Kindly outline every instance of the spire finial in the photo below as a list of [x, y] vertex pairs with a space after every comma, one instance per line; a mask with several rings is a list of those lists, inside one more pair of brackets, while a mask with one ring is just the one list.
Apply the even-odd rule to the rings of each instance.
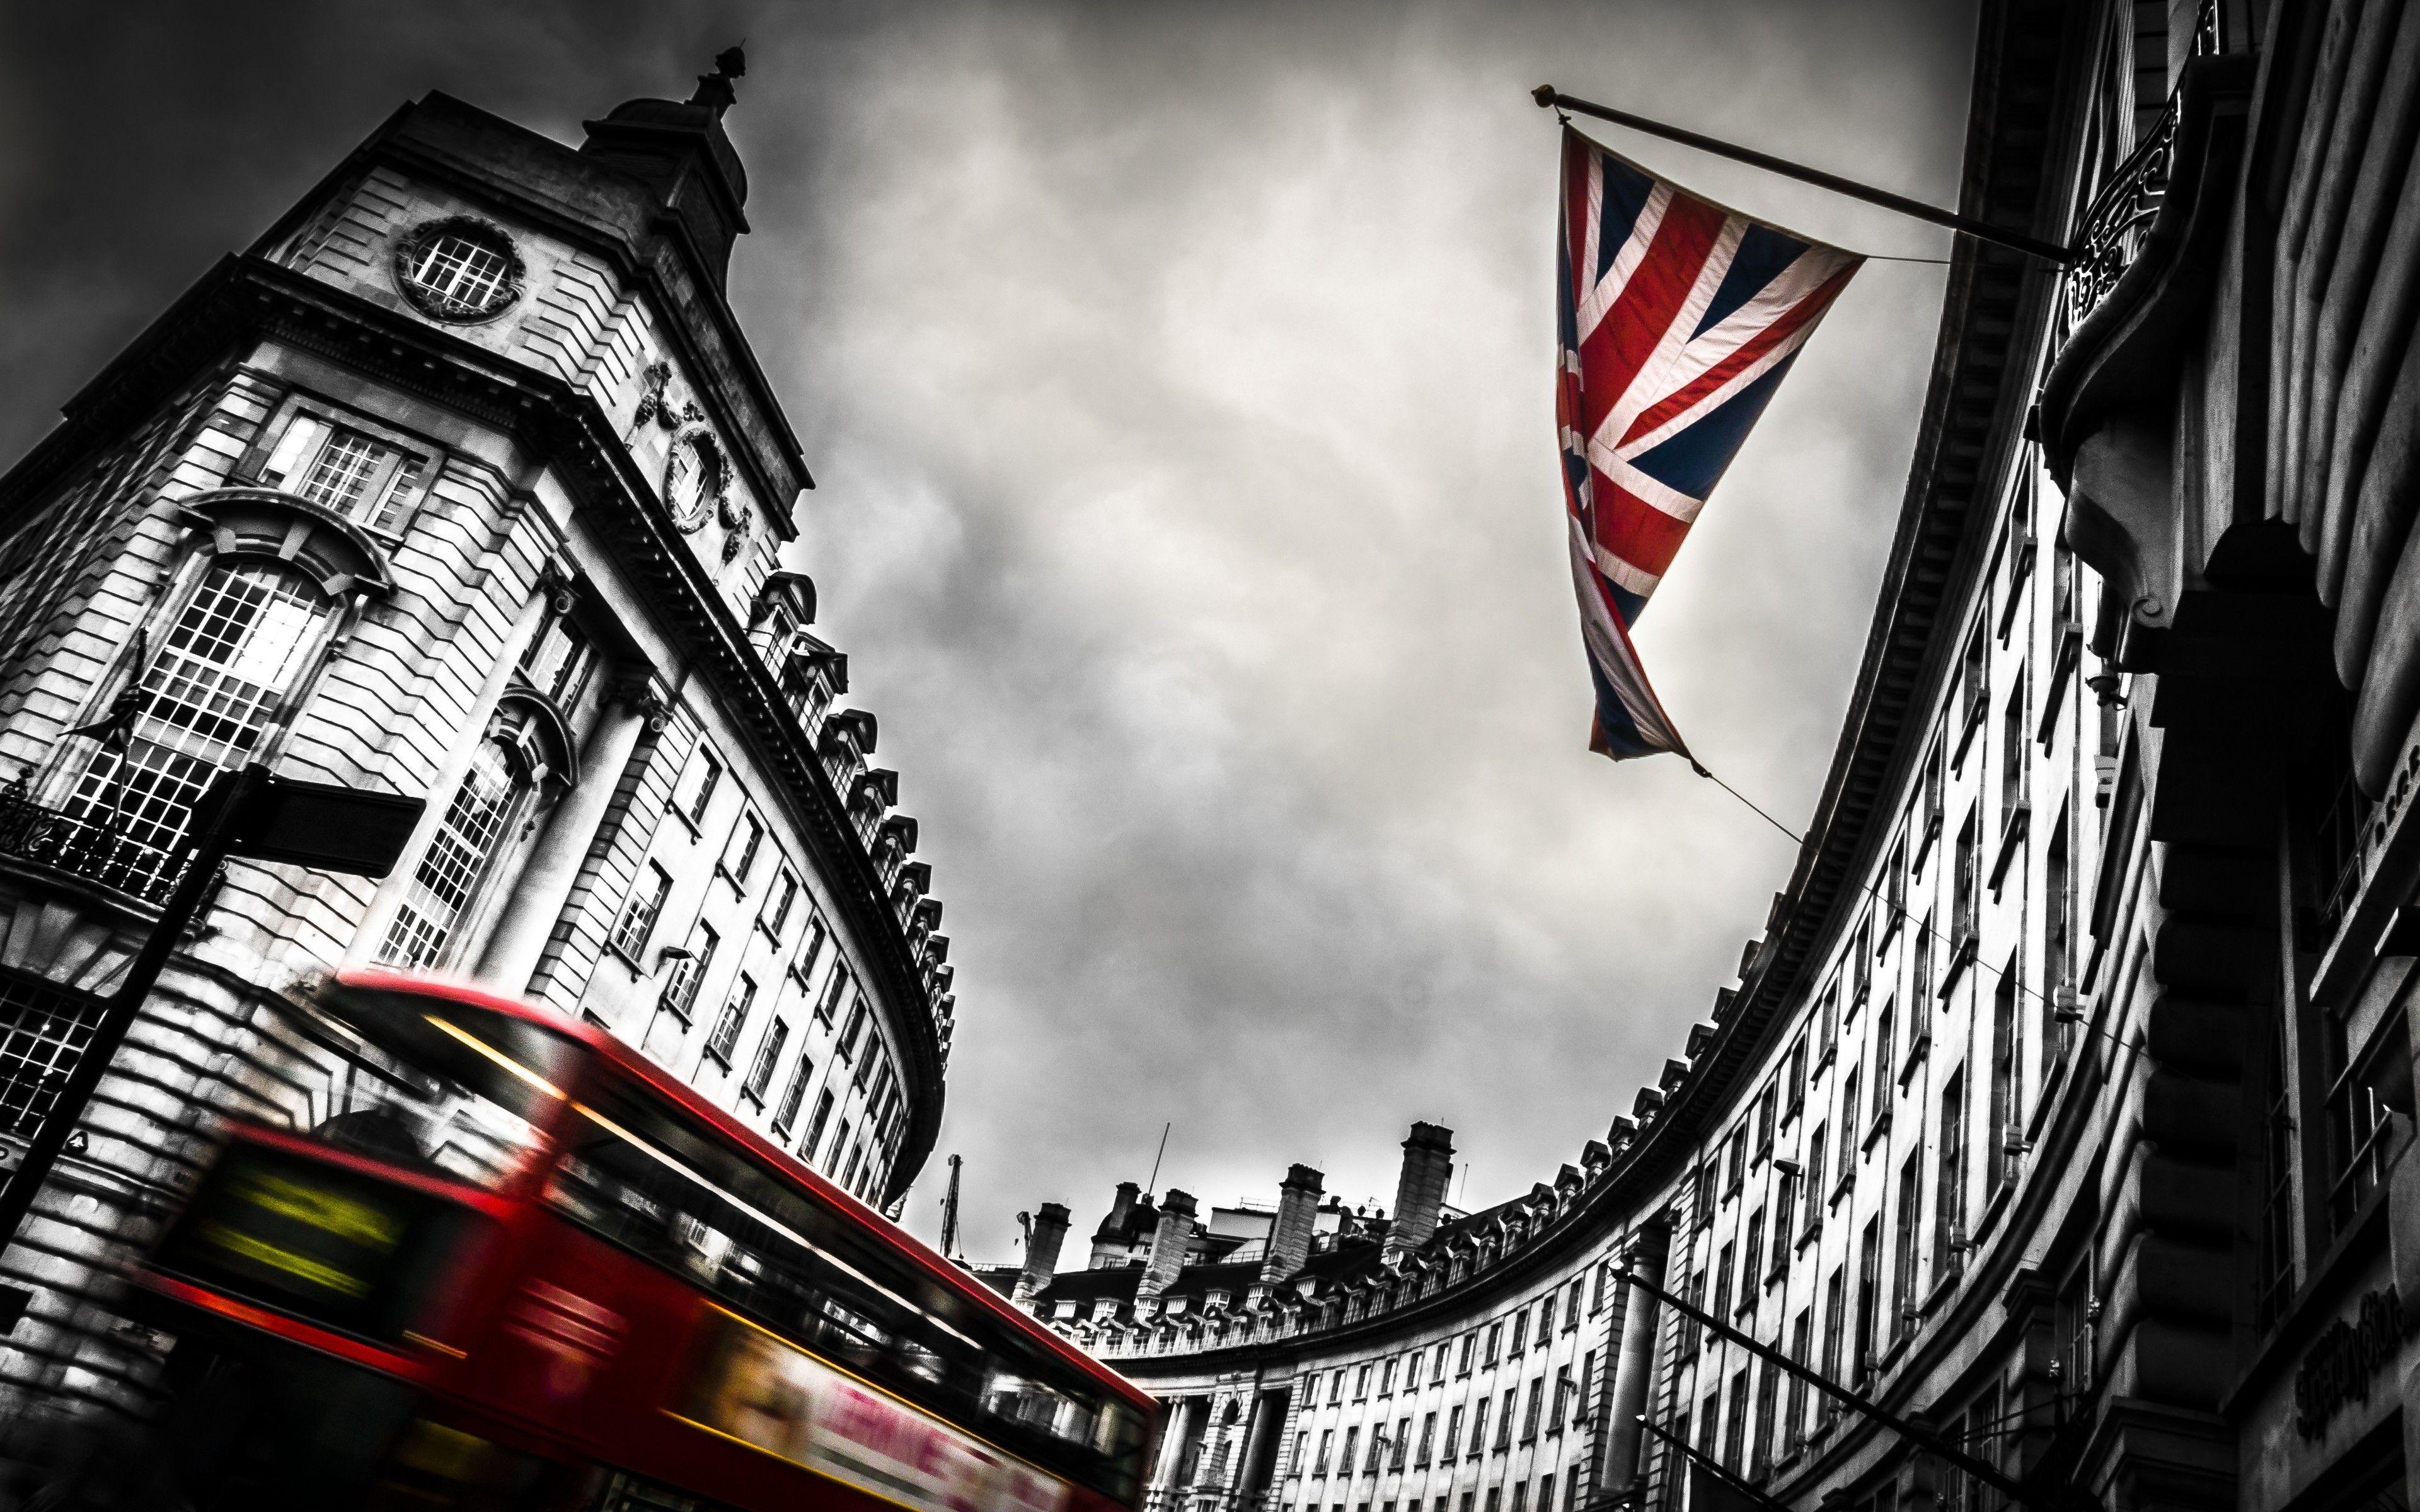
[[710, 106], [719, 115], [737, 102], [733, 82], [746, 73], [746, 61], [743, 45], [734, 45], [719, 53], [714, 59], [715, 70], [711, 75], [699, 76], [698, 87], [688, 103]]

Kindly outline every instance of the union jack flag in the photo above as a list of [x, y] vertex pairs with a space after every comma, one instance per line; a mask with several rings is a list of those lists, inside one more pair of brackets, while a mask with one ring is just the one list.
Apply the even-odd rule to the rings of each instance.
[[1560, 343], [1558, 403], [1572, 561], [1597, 704], [1590, 748], [1616, 760], [1688, 749], [1648, 683], [1629, 635], [1702, 506], [1806, 340], [1864, 259], [1747, 218], [1662, 181], [1566, 126], [1563, 142], [1559, 272]]

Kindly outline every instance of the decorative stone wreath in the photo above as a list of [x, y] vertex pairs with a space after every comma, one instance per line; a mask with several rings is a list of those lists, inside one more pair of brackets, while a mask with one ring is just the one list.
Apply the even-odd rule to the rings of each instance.
[[730, 465], [710, 430], [701, 425], [685, 431], [674, 440], [667, 457], [662, 483], [662, 499], [676, 527], [687, 535], [702, 530], [719, 513], [734, 507], [729, 501]]

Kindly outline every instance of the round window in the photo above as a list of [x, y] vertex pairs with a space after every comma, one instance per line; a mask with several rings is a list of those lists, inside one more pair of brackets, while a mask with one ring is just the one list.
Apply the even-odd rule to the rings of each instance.
[[724, 460], [709, 431], [694, 430], [675, 440], [667, 460], [663, 488], [663, 501], [676, 526], [687, 534], [703, 529], [722, 501], [727, 484]]
[[499, 228], [470, 218], [453, 218], [423, 224], [406, 235], [396, 246], [396, 262], [397, 284], [413, 304], [434, 318], [455, 322], [481, 321], [494, 316], [514, 301], [522, 290], [523, 266], [509, 239]]

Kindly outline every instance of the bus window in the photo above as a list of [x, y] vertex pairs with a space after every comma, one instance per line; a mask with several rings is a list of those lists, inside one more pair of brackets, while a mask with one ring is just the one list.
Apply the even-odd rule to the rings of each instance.
[[366, 1158], [455, 1180], [487, 1190], [500, 1190], [545, 1149], [545, 1126], [555, 1118], [582, 1048], [575, 1041], [526, 1020], [427, 994], [344, 987], [331, 989], [322, 1001], [332, 1015], [393, 1061], [384, 1068], [359, 1057], [334, 1112], [308, 1132], [313, 1138]]

